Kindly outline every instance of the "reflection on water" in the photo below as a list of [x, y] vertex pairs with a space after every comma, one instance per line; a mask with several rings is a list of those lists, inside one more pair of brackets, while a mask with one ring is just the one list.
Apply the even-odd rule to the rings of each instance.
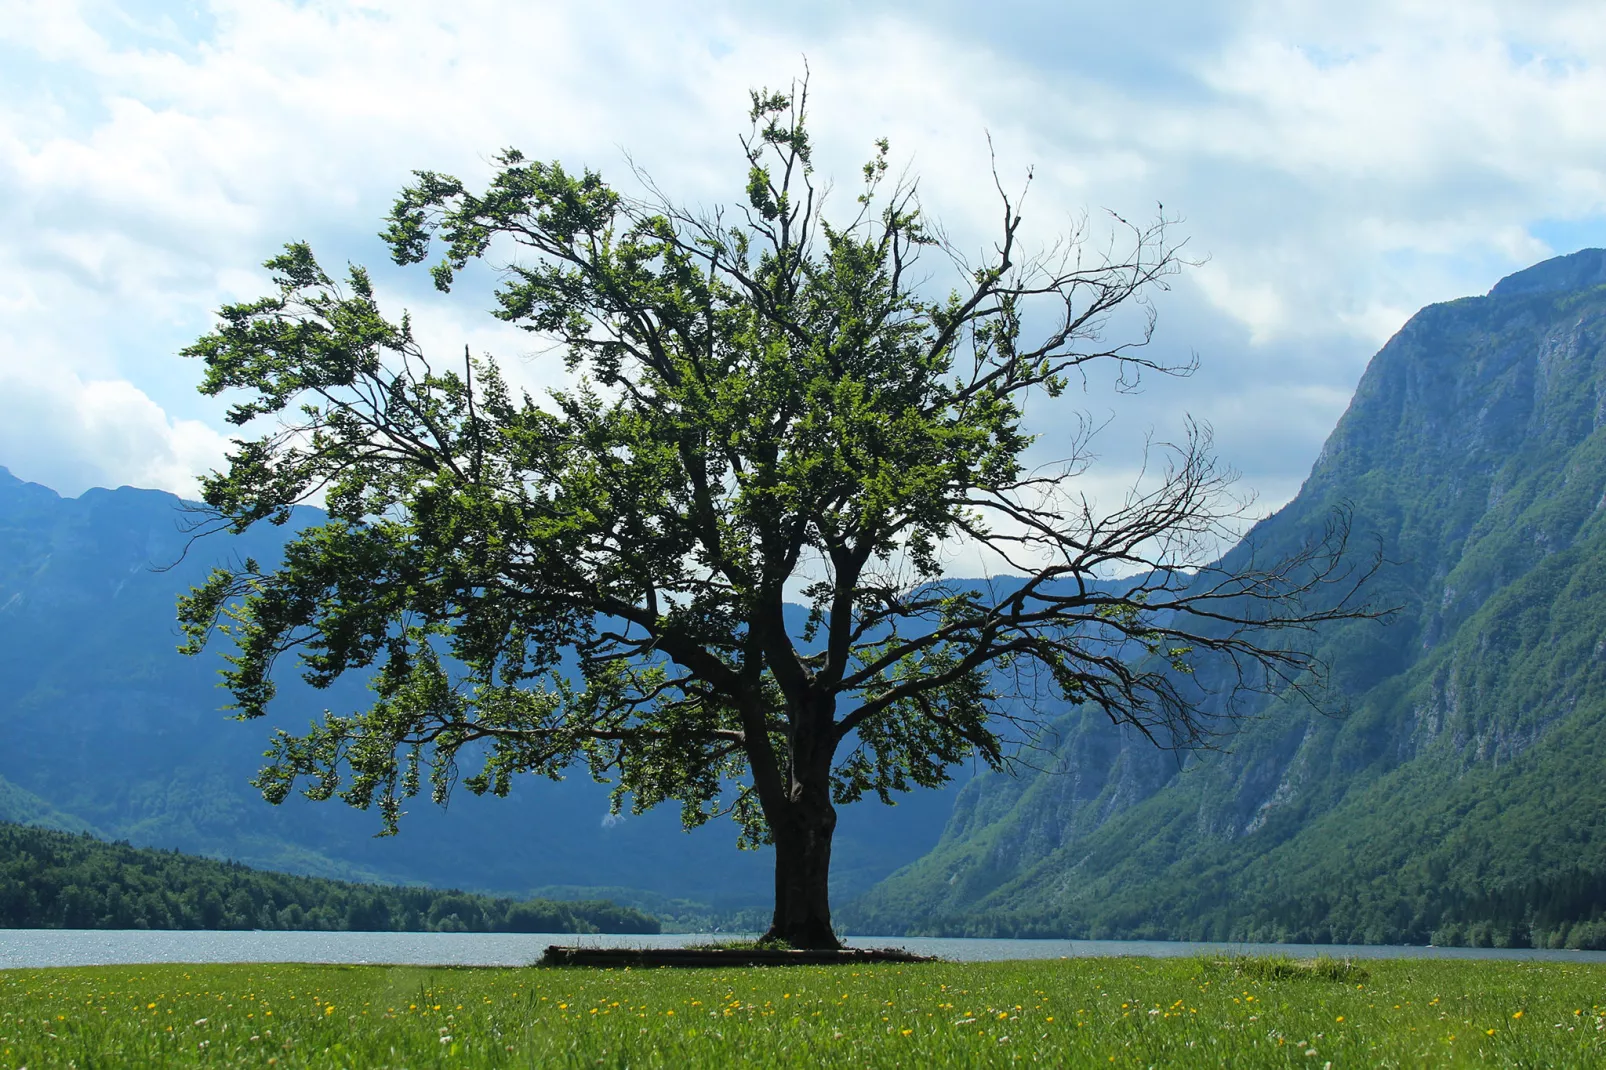
[[[675, 947], [733, 938], [731, 934], [610, 935], [427, 933], [150, 931], [136, 930], [0, 930], [0, 968], [147, 963], [297, 962], [367, 964], [524, 966], [535, 961], [548, 945]], [[1303, 957], [1515, 959], [1578, 962], [1606, 962], [1606, 952], [1350, 945], [1247, 944], [1150, 941], [1010, 940], [902, 937], [855, 937], [847, 941], [855, 947], [904, 947], [911, 951], [956, 961], [986, 961], [1108, 956], [1277, 955]]]

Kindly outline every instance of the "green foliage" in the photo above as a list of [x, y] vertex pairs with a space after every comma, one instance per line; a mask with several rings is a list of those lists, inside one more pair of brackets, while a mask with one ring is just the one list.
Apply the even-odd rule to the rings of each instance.
[[523, 932], [659, 932], [658, 922], [638, 911], [608, 902], [520, 901], [452, 891], [341, 882], [255, 870], [236, 864], [97, 840], [90, 837], [0, 823], [0, 928], [213, 929]]
[[1000, 963], [703, 970], [439, 969], [286, 965], [146, 966], [0, 971], [0, 1059], [30, 1067], [106, 1066], [187, 1067], [281, 1066], [390, 1068], [428, 1066], [834, 1067], [993, 1066], [1457, 1066], [1592, 1067], [1606, 1059], [1606, 1007], [1600, 1002], [1606, 967], [1594, 964], [1379, 960], [1364, 983], [1314, 983], [1305, 975], [1267, 978], [1221, 975], [1199, 960], [1147, 960], [1127, 958]]

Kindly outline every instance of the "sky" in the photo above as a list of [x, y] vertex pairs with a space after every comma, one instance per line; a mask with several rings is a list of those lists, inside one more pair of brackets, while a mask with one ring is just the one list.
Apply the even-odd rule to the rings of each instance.
[[1423, 304], [1486, 291], [1505, 273], [1606, 240], [1606, 7], [1593, 2], [1106, 3], [1099, 2], [743, 3], [259, 0], [0, 0], [0, 466], [65, 493], [126, 484], [194, 494], [196, 474], [220, 463], [229, 441], [220, 401], [196, 393], [201, 367], [177, 353], [210, 328], [218, 306], [269, 292], [261, 262], [289, 240], [309, 240], [325, 265], [369, 264], [389, 310], [410, 309], [427, 345], [496, 354], [516, 382], [537, 389], [562, 380], [558, 359], [490, 319], [472, 293], [436, 295], [421, 269], [391, 268], [376, 231], [412, 169], [446, 171], [478, 183], [501, 147], [596, 170], [628, 190], [631, 159], [677, 200], [707, 206], [741, 199], [747, 90], [809, 75], [818, 172], [850, 188], [876, 137], [889, 138], [895, 167], [919, 178], [923, 206], [963, 248], [985, 249], [998, 219], [988, 140], [1006, 186], [1035, 175], [1024, 213], [1032, 239], [1045, 245], [1086, 217], [1095, 238], [1112, 213], [1142, 221], [1164, 206], [1195, 265], [1155, 296], [1160, 357], [1200, 360], [1197, 373], [1118, 397], [1101, 376], [1027, 412], [1040, 457], [1052, 457], [1081, 415], [1103, 427], [1085, 483], [1094, 498], [1118, 496], [1137, 471], [1144, 441], [1177, 439], [1190, 416], [1214, 428], [1217, 451], [1265, 513], [1294, 495], [1373, 353]]

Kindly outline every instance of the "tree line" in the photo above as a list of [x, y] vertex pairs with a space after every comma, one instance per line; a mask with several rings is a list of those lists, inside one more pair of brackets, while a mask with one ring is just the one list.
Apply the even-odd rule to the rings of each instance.
[[515, 900], [449, 890], [367, 884], [291, 875], [171, 851], [140, 848], [57, 831], [0, 823], [0, 927], [13, 928], [523, 932], [608, 933], [657, 933], [659, 921], [635, 909], [604, 901]]
[[1176, 940], [1318, 944], [1430, 944], [1441, 946], [1606, 950], [1606, 871], [1578, 867], [1558, 873], [1506, 880], [1475, 891], [1452, 887], [1335, 887], [1329, 891], [1257, 903], [1221, 890], [1170, 906], [1146, 901], [1049, 911], [1015, 910], [927, 918], [906, 927], [911, 935], [1018, 938]]

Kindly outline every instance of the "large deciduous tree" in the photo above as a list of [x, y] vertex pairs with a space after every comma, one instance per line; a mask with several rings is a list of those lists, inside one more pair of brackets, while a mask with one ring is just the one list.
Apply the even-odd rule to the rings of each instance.
[[[845, 217], [830, 221], [812, 170], [803, 91], [753, 94], [743, 201], [722, 213], [677, 208], [639, 175], [642, 197], [506, 150], [483, 194], [446, 175], [422, 171], [397, 200], [384, 236], [399, 265], [445, 255], [429, 270], [442, 292], [474, 261], [496, 257], [495, 314], [561, 351], [575, 385], [538, 399], [512, 392], [490, 356], [425, 354], [406, 318], [386, 318], [361, 267], [339, 285], [299, 243], [271, 261], [278, 293], [222, 309], [218, 328], [185, 351], [205, 360], [204, 393], [242, 392], [228, 419], [267, 433], [237, 440], [227, 470], [204, 479], [205, 503], [235, 531], [322, 496], [328, 521], [295, 534], [277, 567], [221, 570], [180, 604], [192, 653], [220, 628], [237, 644], [225, 677], [242, 717], [263, 715], [279, 658], [294, 651], [315, 686], [357, 669], [372, 673], [375, 702], [357, 714], [327, 713], [302, 736], [279, 732], [257, 785], [275, 803], [302, 781], [309, 796], [377, 807], [394, 832], [404, 800], [427, 787], [443, 802], [465, 764], [467, 790], [504, 795], [520, 773], [558, 777], [582, 764], [637, 810], [677, 799], [688, 827], [728, 811], [740, 824], [742, 845], [775, 845], [775, 907], [770, 936], [804, 948], [834, 947], [827, 882], [837, 804], [938, 784], [967, 756], [1001, 767], [1032, 726], [1018, 690], [1056, 704], [1090, 704], [1168, 747], [1202, 742], [1214, 730], [1188, 672], [1201, 658], [1238, 671], [1211, 675], [1228, 688], [1303, 687], [1310, 658], [1274, 635], [1356, 612], [1342, 599], [1306, 597], [1345, 576], [1342, 525], [1292, 558], [1228, 568], [1207, 560], [1232, 503], [1204, 436], [1191, 433], [1157, 479], [1102, 514], [1077, 494], [1078, 462], [1027, 470], [1026, 402], [1059, 396], [1069, 376], [1095, 361], [1148, 370], [1149, 293], [1180, 265], [1164, 225], [1116, 227], [1131, 245], [1095, 255], [1078, 232], [1027, 253], [1018, 201], [999, 191], [1000, 232], [984, 263], [967, 263], [919, 213], [913, 184], [887, 180], [887, 144], [880, 142]], [[943, 579], [944, 547], [985, 548], [1017, 575], [1000, 584]], [[1128, 342], [1103, 341], [1105, 324], [1126, 307], [1140, 312]], [[946, 295], [929, 293], [934, 264], [958, 280]]]

